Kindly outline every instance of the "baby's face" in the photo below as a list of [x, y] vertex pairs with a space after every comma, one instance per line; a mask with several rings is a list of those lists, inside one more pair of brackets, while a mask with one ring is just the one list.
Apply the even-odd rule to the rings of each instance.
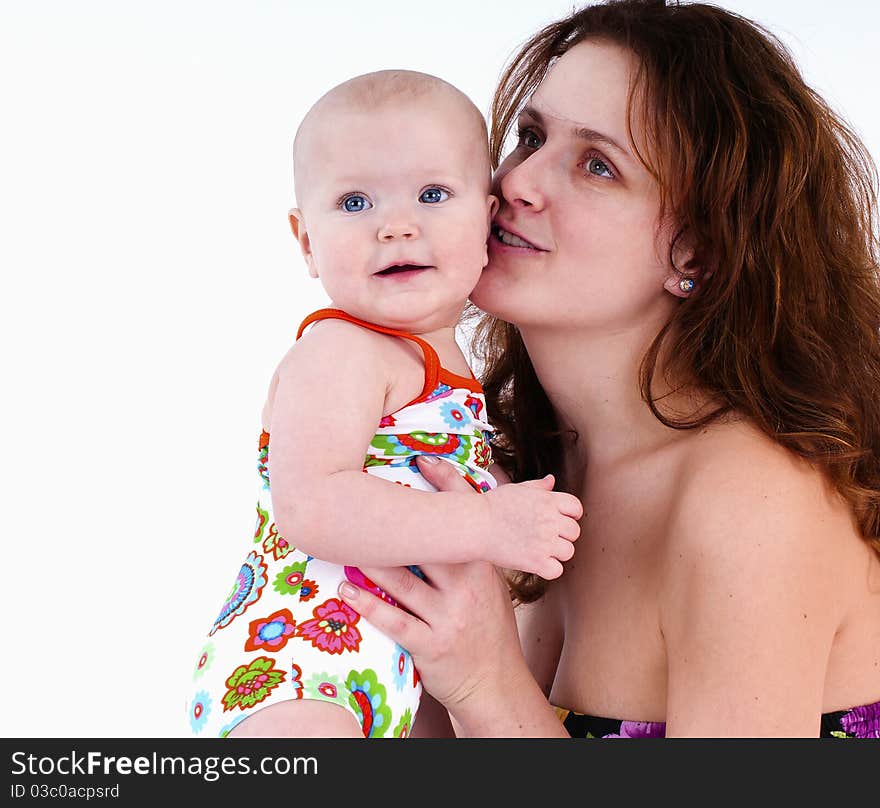
[[486, 242], [495, 199], [490, 194], [484, 136], [461, 106], [439, 97], [365, 113], [339, 109], [322, 116], [308, 137], [300, 162], [298, 233], [311, 276], [320, 278], [334, 305], [362, 319], [401, 329], [423, 332], [454, 324], [488, 260]]

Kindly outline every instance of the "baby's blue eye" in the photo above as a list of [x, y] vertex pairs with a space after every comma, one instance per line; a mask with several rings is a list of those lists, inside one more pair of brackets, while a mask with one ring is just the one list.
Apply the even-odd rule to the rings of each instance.
[[419, 201], [425, 203], [435, 203], [442, 202], [449, 198], [448, 192], [438, 187], [431, 187], [422, 192], [419, 198]]
[[357, 194], [352, 194], [344, 199], [342, 202], [343, 209], [347, 212], [360, 212], [368, 209], [372, 207], [372, 204], [363, 195]]

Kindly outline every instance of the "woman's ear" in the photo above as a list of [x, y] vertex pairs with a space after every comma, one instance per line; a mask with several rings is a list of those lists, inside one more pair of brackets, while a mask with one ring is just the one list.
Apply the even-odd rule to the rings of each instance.
[[689, 297], [697, 287], [698, 280], [686, 274], [674, 272], [668, 276], [663, 285], [665, 290], [677, 297], [684, 298]]
[[677, 297], [688, 298], [701, 284], [705, 283], [712, 274], [700, 252], [695, 247], [686, 234], [680, 234], [673, 243], [671, 251], [670, 260], [663, 286], [669, 292]]
[[289, 211], [288, 217], [292, 233], [299, 243], [302, 254], [306, 262], [310, 277], [315, 278], [319, 277], [316, 264], [311, 250], [309, 237], [303, 213], [299, 208], [294, 208]]

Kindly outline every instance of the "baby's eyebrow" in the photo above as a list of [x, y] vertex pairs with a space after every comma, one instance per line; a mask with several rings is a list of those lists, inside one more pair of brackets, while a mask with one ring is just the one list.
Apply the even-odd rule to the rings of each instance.
[[[624, 148], [615, 140], [609, 136], [589, 127], [576, 125], [571, 131], [574, 136], [580, 140], [585, 140], [602, 144], [616, 150], [625, 156], [630, 157], [629, 151]], [[534, 119], [539, 125], [545, 125], [544, 115], [531, 105], [526, 105], [522, 110], [520, 114], [526, 115]]]

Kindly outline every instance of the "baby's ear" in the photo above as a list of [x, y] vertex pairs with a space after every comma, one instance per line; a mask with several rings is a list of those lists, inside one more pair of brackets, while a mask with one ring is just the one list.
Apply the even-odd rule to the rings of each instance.
[[307, 264], [309, 275], [313, 278], [318, 278], [318, 274], [312, 251], [303, 213], [300, 209], [294, 208], [289, 211], [288, 217], [291, 229], [294, 236], [299, 243], [302, 254]]
[[488, 203], [489, 207], [488, 212], [489, 223], [491, 224], [491, 221], [498, 209], [500, 204], [498, 197], [490, 194], [487, 198]]
[[488, 237], [491, 226], [492, 220], [499, 207], [499, 198], [491, 194], [487, 196], [487, 239], [483, 255], [482, 266], [484, 269], [488, 264], [489, 260], [488, 249]]

